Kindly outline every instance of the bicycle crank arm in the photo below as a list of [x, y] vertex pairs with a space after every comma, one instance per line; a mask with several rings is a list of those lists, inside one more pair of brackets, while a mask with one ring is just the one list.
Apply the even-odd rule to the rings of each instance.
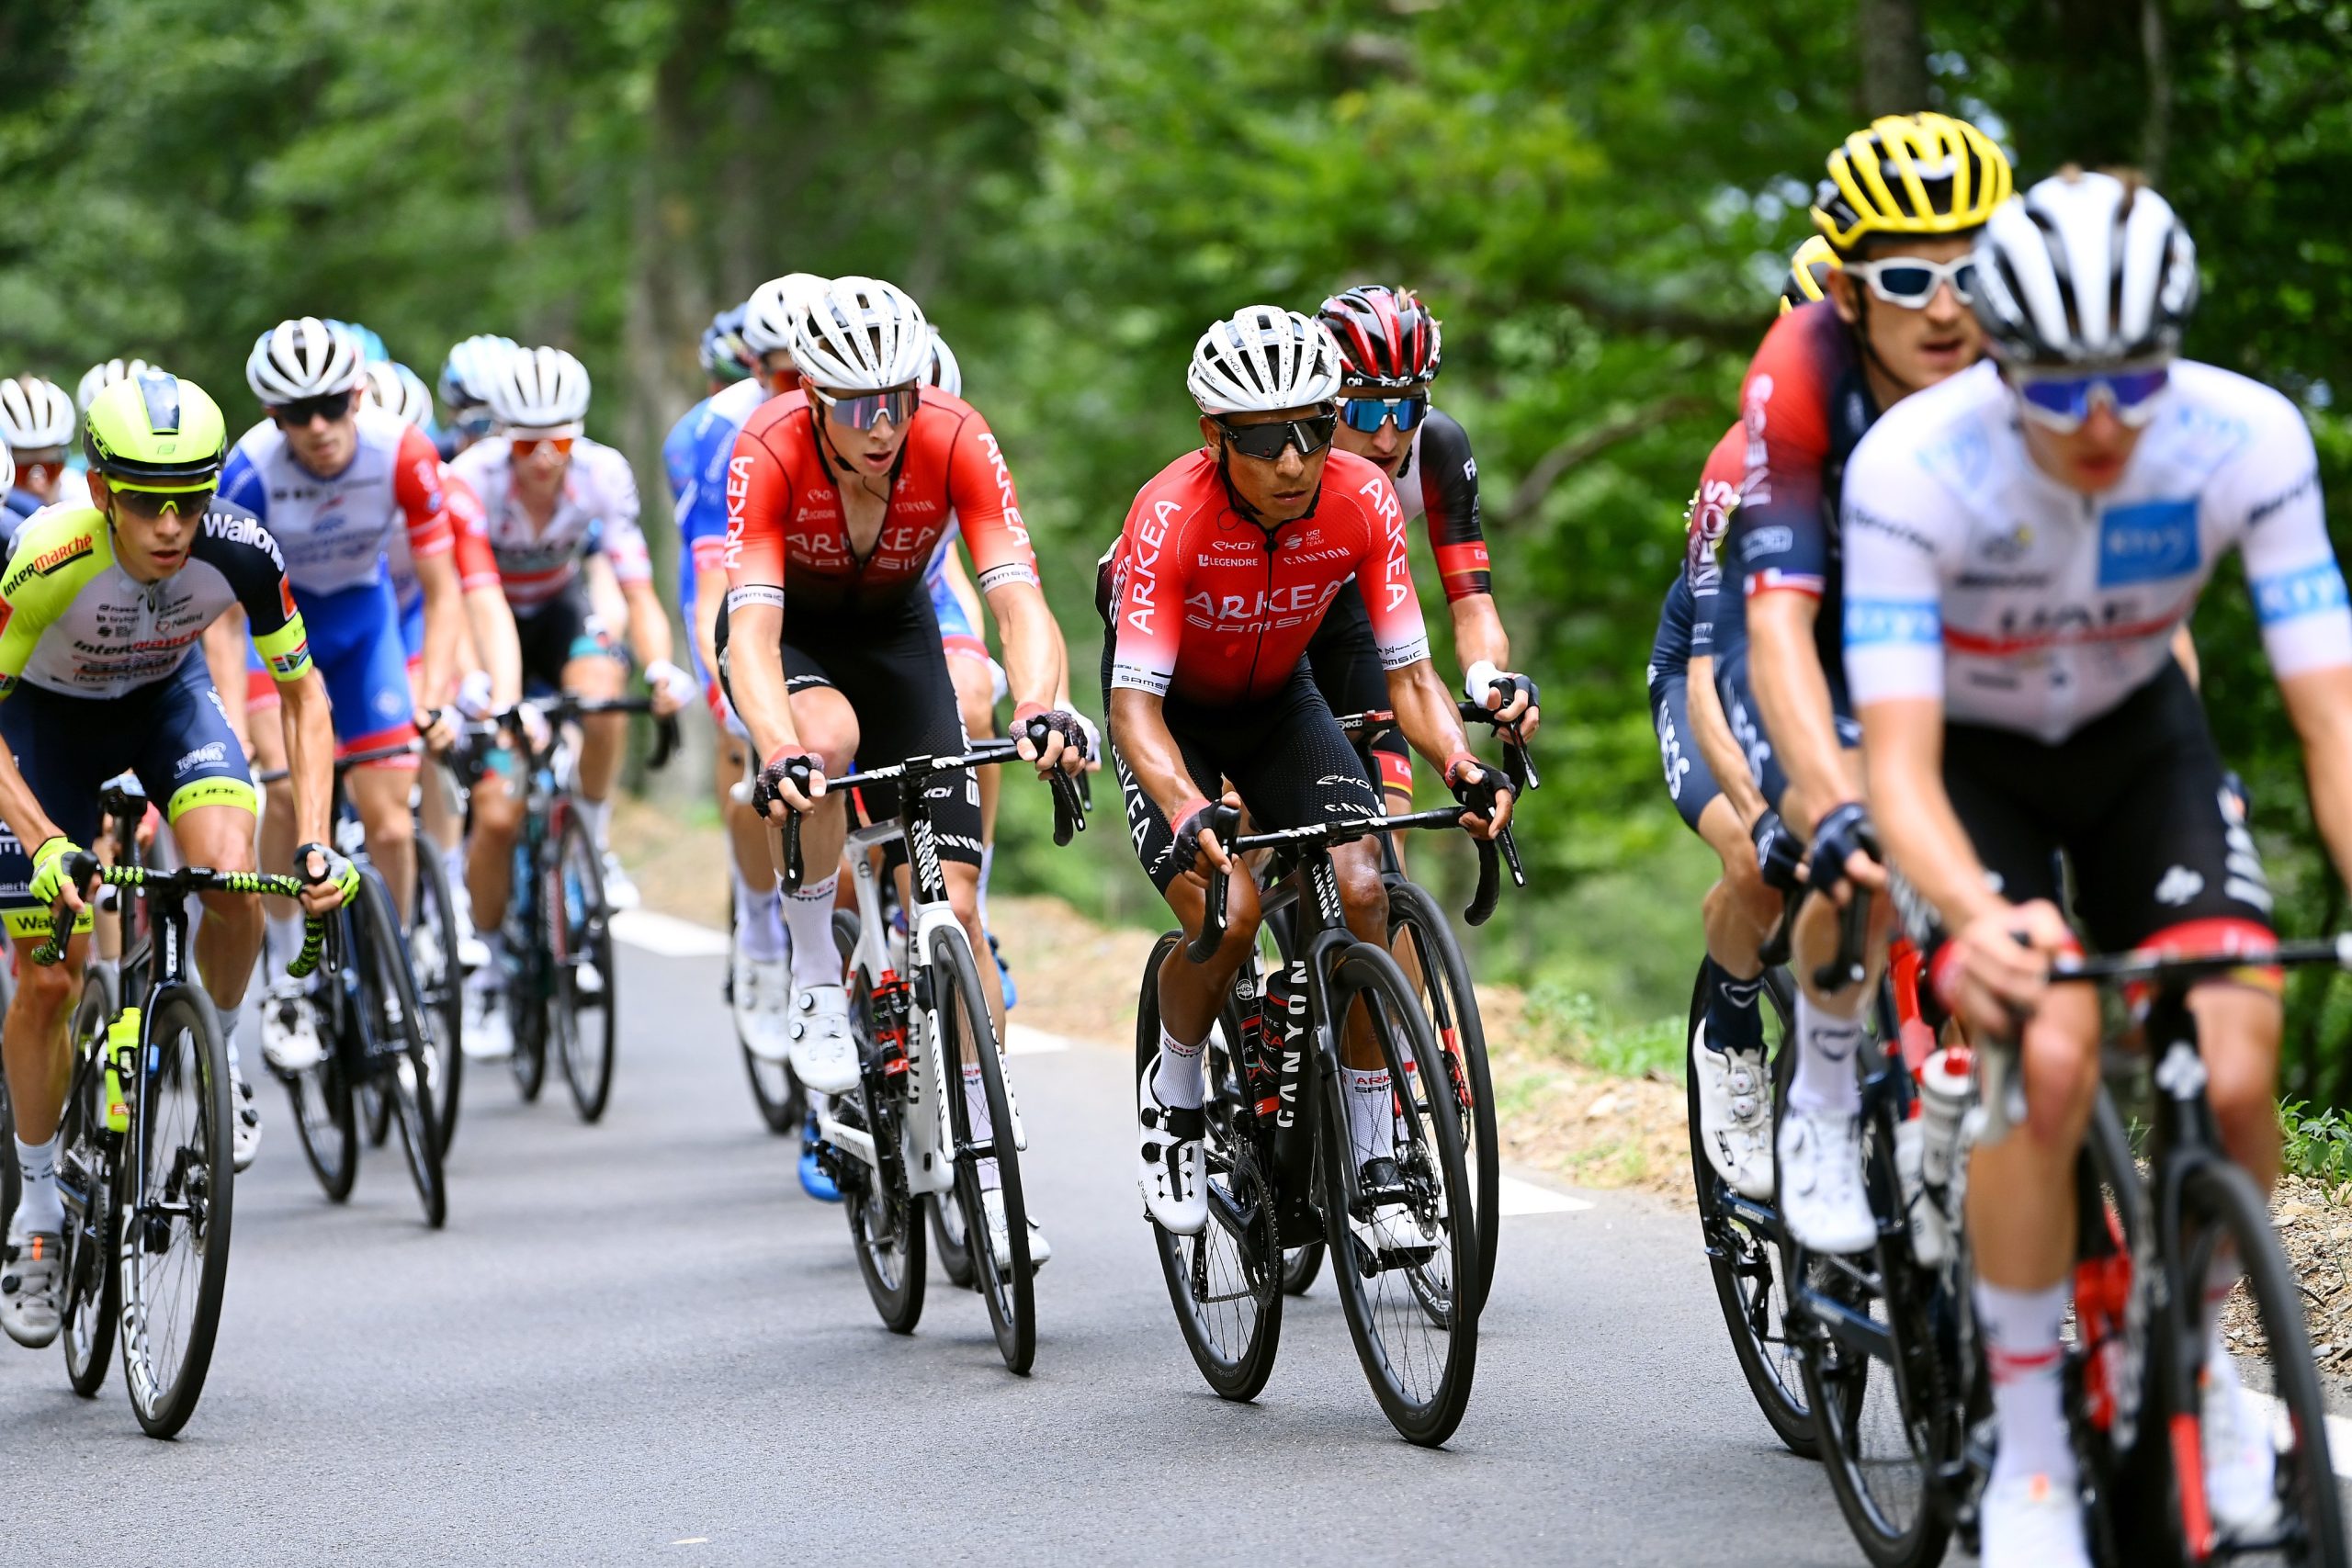
[[878, 1168], [878, 1158], [873, 1139], [865, 1131], [848, 1126], [826, 1114], [820, 1114], [819, 1120], [819, 1134], [822, 1140], [853, 1156], [870, 1168]]

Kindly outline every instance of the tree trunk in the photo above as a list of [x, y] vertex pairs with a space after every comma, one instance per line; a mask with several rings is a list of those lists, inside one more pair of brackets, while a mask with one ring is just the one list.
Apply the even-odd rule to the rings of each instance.
[[2141, 0], [2141, 41], [2148, 85], [2146, 106], [2141, 134], [2140, 160], [2151, 183], [2162, 187], [2168, 153], [2174, 88], [2164, 0]]
[[1916, 112], [1928, 107], [1925, 51], [1918, 0], [1860, 0], [1859, 12], [1862, 111], [1869, 117]]

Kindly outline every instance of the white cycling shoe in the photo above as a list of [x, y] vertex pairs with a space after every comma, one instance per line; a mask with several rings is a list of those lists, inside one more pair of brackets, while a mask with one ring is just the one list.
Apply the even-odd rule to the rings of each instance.
[[1809, 1111], [1784, 1106], [1777, 1140], [1780, 1214], [1790, 1234], [1808, 1248], [1833, 1255], [1853, 1255], [1868, 1250], [1877, 1240], [1877, 1227], [1862, 1183], [1859, 1115], [1834, 1111]]
[[[1374, 1207], [1368, 1218], [1350, 1218], [1351, 1228], [1357, 1244], [1387, 1264], [1417, 1262], [1426, 1258], [1436, 1247], [1436, 1237], [1424, 1234], [1411, 1211], [1402, 1202], [1387, 1202]], [[1374, 1190], [1395, 1186], [1400, 1179], [1393, 1158], [1377, 1157], [1364, 1162], [1360, 1179], [1363, 1190]]]
[[1141, 1135], [1137, 1182], [1149, 1217], [1166, 1232], [1183, 1235], [1198, 1235], [1207, 1224], [1204, 1148], [1204, 1118], [1201, 1111], [1168, 1107], [1155, 1092], [1159, 1057], [1157, 1052], [1139, 1075], [1138, 1118]]
[[792, 998], [786, 1026], [789, 1038], [788, 1055], [793, 1071], [804, 1087], [812, 1093], [832, 1095], [845, 1093], [859, 1083], [859, 1062], [851, 1029], [845, 989], [838, 984], [830, 984], [800, 988]]
[[602, 852], [602, 885], [606, 908], [616, 911], [633, 910], [639, 907], [641, 897], [638, 886], [618, 858], [610, 849]]
[[241, 1173], [249, 1168], [256, 1159], [262, 1129], [254, 1090], [237, 1065], [232, 1064], [229, 1069], [230, 1103], [232, 1120], [232, 1169]]
[[56, 1340], [61, 1320], [62, 1238], [57, 1232], [12, 1233], [0, 1249], [0, 1331], [28, 1348], [42, 1348]]
[[1690, 1069], [1698, 1088], [1702, 1137], [1711, 1166], [1737, 1194], [1756, 1201], [1770, 1201], [1773, 1194], [1773, 1154], [1766, 1065], [1761, 1055], [1716, 1050], [1706, 1042], [1703, 1019], [1690, 1040]]
[[468, 987], [465, 998], [460, 1046], [466, 1058], [479, 1060], [497, 1060], [511, 1057], [514, 1051], [512, 1025], [502, 989], [475, 984]]
[[2277, 1490], [2277, 1456], [2266, 1423], [2242, 1390], [2234, 1363], [2215, 1335], [2208, 1348], [2202, 1396], [2202, 1438], [2207, 1499], [2211, 1513], [2224, 1540], [2256, 1540], [2267, 1536], [2278, 1524], [2280, 1509]]
[[316, 1067], [324, 1058], [325, 1048], [318, 1029], [316, 1013], [301, 988], [275, 987], [262, 999], [259, 1007], [263, 1055], [267, 1065], [280, 1075], [294, 1076]]
[[2072, 1480], [2034, 1473], [2011, 1477], [1996, 1477], [1986, 1487], [1980, 1505], [1980, 1568], [2091, 1568], [2079, 1495]]
[[[1010, 1266], [1012, 1251], [1008, 1218], [1001, 1189], [993, 1188], [983, 1190], [983, 1205], [987, 1220], [991, 1258], [1001, 1273]], [[1052, 1258], [1052, 1247], [1034, 1218], [1027, 1222], [1029, 1260], [1032, 1271], [1043, 1267]]]
[[739, 953], [733, 963], [732, 1008], [740, 1037], [753, 1056], [769, 1064], [784, 1064], [790, 1056], [792, 1042], [789, 1015], [792, 995], [787, 964], [784, 959], [759, 961], [742, 957]]

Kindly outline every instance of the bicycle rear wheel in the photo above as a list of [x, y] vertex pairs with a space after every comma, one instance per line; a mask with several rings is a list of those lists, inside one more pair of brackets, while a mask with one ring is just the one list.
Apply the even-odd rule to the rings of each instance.
[[876, 1071], [876, 1032], [865, 976], [861, 972], [851, 975], [851, 1015], [857, 1037], [862, 1066], [860, 1084], [834, 1100], [835, 1116], [846, 1125], [866, 1134], [873, 1144], [872, 1160], [844, 1150], [837, 1159], [836, 1178], [862, 1277], [883, 1324], [894, 1333], [911, 1334], [922, 1315], [925, 1295], [926, 1241], [920, 1198], [910, 1190], [904, 1156], [904, 1092]]
[[592, 1124], [603, 1116], [611, 1090], [616, 1041], [616, 974], [601, 857], [582, 818], [568, 812], [561, 832], [546, 897], [554, 962], [555, 998], [551, 1010], [555, 1049], [580, 1117]]
[[[350, 1023], [342, 1008], [325, 1005], [330, 998], [316, 992], [287, 1005], [313, 1008], [313, 1021], [322, 1037], [323, 1052], [319, 1062], [297, 1074], [278, 1074], [288, 1093], [299, 1143], [325, 1195], [334, 1203], [346, 1202], [354, 1186], [359, 1156], [359, 1135], [351, 1064], [355, 1055], [339, 1035]], [[289, 954], [265, 952], [266, 973], [281, 973]], [[346, 950], [356, 929], [347, 911], [330, 917], [344, 921]], [[324, 976], [320, 982], [326, 987], [342, 987], [340, 976]], [[263, 1006], [279, 1005], [266, 998]]]
[[[930, 953], [940, 1033], [934, 1044], [944, 1074], [956, 1179], [954, 1197], [962, 1213], [969, 1265], [987, 1308], [1001, 1355], [1011, 1371], [1025, 1375], [1034, 1364], [1036, 1332], [1030, 1238], [1012, 1106], [1001, 1053], [971, 946], [961, 927], [945, 927], [933, 932]], [[973, 1134], [970, 1102], [960, 1069], [967, 1055], [978, 1067], [983, 1097], [989, 1112], [989, 1136], [983, 1142]], [[986, 1207], [985, 1165], [994, 1161], [997, 1190], [1006, 1219], [1006, 1254], [997, 1257]]]
[[120, 1297], [117, 1266], [121, 1194], [119, 1145], [107, 1131], [104, 1056], [106, 1029], [116, 1010], [116, 988], [109, 970], [90, 972], [68, 1029], [74, 1069], [59, 1133], [58, 1179], [67, 1221], [62, 1239], [61, 1336], [71, 1387], [86, 1399], [102, 1387], [114, 1347]]
[[[1188, 1348], [1211, 1388], [1225, 1399], [1246, 1402], [1257, 1397], [1271, 1375], [1279, 1344], [1283, 1299], [1283, 1255], [1275, 1231], [1275, 1204], [1252, 1145], [1252, 1115], [1237, 1066], [1214, 1069], [1204, 1104], [1204, 1161], [1211, 1219], [1199, 1235], [1178, 1235], [1152, 1227], [1169, 1294]], [[1160, 1030], [1157, 987], [1161, 967], [1182, 937], [1171, 931], [1159, 941], [1147, 962], [1138, 996], [1134, 1073], [1138, 1078], [1157, 1055]]]
[[[1363, 1370], [1385, 1413], [1403, 1437], [1424, 1447], [1442, 1444], [1466, 1412], [1475, 1371], [1479, 1303], [1475, 1289], [1478, 1247], [1460, 1117], [1421, 1003], [1386, 949], [1358, 942], [1340, 953], [1330, 976], [1330, 1028], [1340, 1030], [1358, 1004], [1368, 1011], [1371, 1033], [1387, 1067], [1397, 1114], [1395, 1148], [1396, 1187], [1377, 1195], [1363, 1192], [1351, 1134], [1346, 1081], [1338, 1071], [1322, 1074], [1322, 1169], [1332, 1271]], [[1359, 1233], [1377, 1219], [1386, 1235]]]
[[1479, 1247], [1474, 1294], [1483, 1308], [1495, 1271], [1498, 1243], [1499, 1151], [1489, 1066], [1476, 992], [1457, 940], [1447, 919], [1425, 889], [1403, 880], [1388, 886], [1392, 955], [1401, 941], [1409, 944], [1420, 976], [1418, 987], [1457, 1111], [1472, 1179], [1474, 1225]]
[[134, 1415], [149, 1436], [167, 1438], [179, 1431], [193, 1413], [209, 1368], [225, 1287], [233, 1209], [233, 1180], [225, 1046], [211, 1004], [197, 987], [175, 983], [150, 1002], [141, 1064], [136, 1071], [118, 1251], [122, 1364]]
[[391, 904], [379, 874], [370, 866], [362, 878], [355, 928], [360, 964], [360, 996], [368, 1011], [365, 1033], [373, 1039], [374, 1050], [365, 1067], [379, 1099], [388, 1104], [429, 1228], [440, 1228], [447, 1220], [447, 1194], [429, 1077], [429, 1038], [424, 1014]]
[[454, 1136], [458, 1112], [464, 1062], [461, 1046], [464, 998], [463, 976], [458, 955], [460, 922], [440, 846], [420, 828], [415, 840], [417, 883], [410, 944], [416, 987], [424, 1010], [428, 1042], [429, 1095], [435, 1106], [435, 1126], [444, 1159]]

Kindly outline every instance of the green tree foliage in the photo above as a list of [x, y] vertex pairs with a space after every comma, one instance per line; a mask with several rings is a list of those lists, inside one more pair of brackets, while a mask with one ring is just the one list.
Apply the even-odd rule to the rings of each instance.
[[[594, 426], [641, 460], [700, 389], [691, 343], [708, 313], [778, 271], [876, 272], [912, 288], [958, 348], [971, 390], [1006, 439], [1089, 706], [1094, 701], [1092, 568], [1140, 483], [1194, 438], [1181, 371], [1206, 321], [1254, 299], [1308, 308], [1332, 288], [1373, 278], [1418, 286], [1447, 322], [1442, 398], [1474, 436], [1507, 622], [1546, 694], [1543, 791], [1522, 829], [1538, 894], [1507, 905], [1483, 955], [1490, 969], [1555, 973], [1642, 1017], [1679, 1005], [1709, 863], [1660, 798], [1642, 669], [1700, 461], [1725, 423], [1826, 151], [1903, 73], [1859, 38], [1924, 38], [1933, 106], [1987, 118], [2032, 178], [2065, 161], [2134, 161], [2154, 169], [2200, 239], [2209, 284], [2192, 349], [2286, 388], [2313, 414], [2331, 491], [2341, 497], [2352, 437], [2335, 408], [2352, 349], [2345, 226], [2326, 220], [2352, 154], [2340, 68], [2352, 15], [2341, 0], [2019, 0], [1600, 4], [1594, 0], [1241, 0], [1213, 9], [1136, 0], [920, 0], [865, 8], [786, 0], [548, 0], [527, 8], [410, 0], [21, 0], [0, 11], [0, 365], [72, 379], [95, 358], [136, 352], [200, 378], [238, 407], [241, 356], [255, 332], [298, 310], [364, 320], [428, 378], [456, 337], [490, 329], [574, 347], [597, 378]], [[2212, 593], [2196, 626], [2223, 743], [2250, 778], [2289, 921], [2307, 929], [2345, 911], [2311, 832], [2293, 744], [2234, 584]], [[1009, 787], [1008, 866], [1100, 908], [1150, 918], [1112, 811], [1076, 856], [1049, 851], [1041, 800]], [[2292, 1075], [2317, 1100], [2352, 1099], [2336, 1062], [2347, 1006], [2299, 997]], [[1466, 869], [1434, 842], [1419, 863], [1443, 882]]]

